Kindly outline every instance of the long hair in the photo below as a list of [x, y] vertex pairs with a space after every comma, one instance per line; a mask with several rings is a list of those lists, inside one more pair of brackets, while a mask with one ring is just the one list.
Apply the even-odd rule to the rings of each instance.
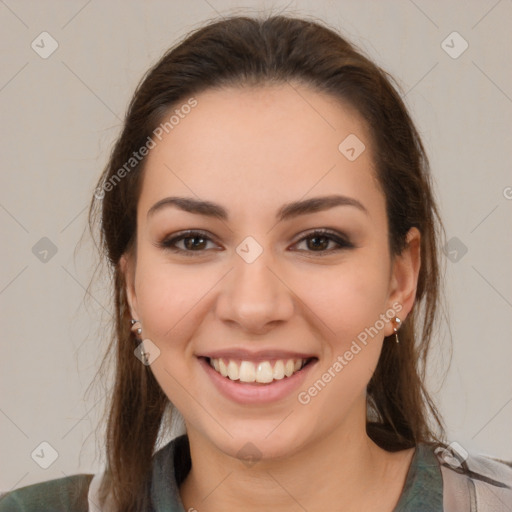
[[124, 279], [119, 264], [122, 255], [133, 250], [136, 237], [136, 212], [145, 158], [126, 166], [135, 151], [147, 144], [156, 128], [175, 107], [203, 91], [216, 87], [291, 83], [303, 84], [351, 105], [366, 122], [371, 135], [377, 177], [385, 196], [389, 230], [389, 248], [391, 255], [398, 255], [405, 248], [407, 230], [416, 226], [421, 234], [421, 261], [414, 307], [400, 329], [400, 344], [384, 343], [378, 364], [367, 388], [367, 433], [379, 446], [391, 451], [412, 447], [421, 442], [439, 442], [444, 435], [442, 420], [424, 385], [425, 367], [441, 299], [440, 282], [439, 236], [444, 233], [433, 194], [428, 161], [418, 133], [389, 75], [333, 30], [319, 22], [283, 16], [255, 18], [237, 16], [211, 22], [192, 33], [165, 54], [142, 78], [129, 105], [121, 133], [114, 145], [108, 162], [99, 180], [89, 211], [90, 229], [99, 225], [101, 250], [111, 270], [115, 306], [112, 339], [107, 352], [114, 351], [116, 368], [106, 431], [107, 471], [101, 489], [103, 501], [109, 494], [119, 512], [141, 510], [147, 497], [152, 455], [167, 408], [172, 406], [148, 367], [141, 364], [133, 354], [135, 340], [131, 331]]

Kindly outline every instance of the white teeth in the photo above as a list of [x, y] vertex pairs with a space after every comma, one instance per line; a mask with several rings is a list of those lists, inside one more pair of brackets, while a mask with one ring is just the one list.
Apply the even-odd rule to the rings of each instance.
[[284, 368], [284, 364], [282, 360], [278, 360], [275, 364], [273, 372], [273, 378], [277, 380], [279, 380], [283, 379], [285, 375]]
[[269, 383], [273, 381], [273, 371], [270, 362], [266, 361], [264, 362], [260, 362], [257, 370], [256, 381], [262, 383]]
[[223, 377], [227, 377], [228, 376], [228, 372], [227, 367], [221, 358], [213, 361], [217, 361], [219, 366], [219, 370], [216, 369], [214, 363], [214, 367]]
[[216, 359], [210, 358], [210, 365], [219, 373], [224, 377], [228, 377], [231, 380], [239, 380], [242, 382], [270, 383], [274, 380], [281, 380], [286, 377], [290, 377], [304, 366], [305, 359], [297, 359], [279, 360], [275, 361], [274, 366], [268, 361], [262, 361], [256, 364], [250, 361], [243, 360], [239, 363], [233, 360], [228, 360], [227, 365], [224, 360], [220, 358]]
[[238, 380], [239, 378], [239, 368], [237, 364], [234, 361], [230, 360], [227, 367], [228, 375], [229, 379], [232, 380]]
[[240, 381], [245, 382], [255, 382], [256, 378], [256, 371], [255, 366], [252, 362], [246, 361], [242, 361], [240, 365], [239, 371], [239, 375]]

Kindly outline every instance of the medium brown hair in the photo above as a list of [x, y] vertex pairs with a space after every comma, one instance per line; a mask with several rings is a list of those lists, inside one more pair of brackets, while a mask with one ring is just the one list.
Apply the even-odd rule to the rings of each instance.
[[142, 510], [147, 502], [152, 457], [169, 402], [148, 366], [142, 365], [133, 353], [136, 343], [131, 331], [124, 277], [120, 268], [120, 256], [133, 250], [136, 237], [136, 215], [144, 158], [112, 186], [106, 186], [139, 148], [143, 146], [164, 117], [177, 105], [202, 91], [216, 87], [292, 83], [306, 85], [352, 106], [366, 123], [370, 134], [377, 178], [385, 197], [389, 231], [389, 249], [392, 256], [397, 255], [405, 248], [407, 230], [416, 226], [421, 234], [421, 263], [414, 307], [400, 329], [400, 344], [385, 341], [376, 370], [367, 387], [367, 433], [376, 443], [390, 451], [412, 447], [421, 442], [437, 443], [445, 437], [442, 420], [424, 385], [425, 365], [440, 304], [439, 236], [444, 233], [433, 195], [429, 165], [421, 140], [400, 96], [393, 86], [391, 77], [333, 30], [316, 21], [280, 16], [253, 18], [237, 16], [213, 22], [195, 31], [168, 52], [148, 71], [139, 84], [129, 105], [121, 134], [115, 143], [109, 160], [98, 183], [99, 194], [92, 200], [89, 217], [91, 227], [95, 226], [99, 216], [101, 248], [109, 263], [112, 274], [115, 309], [112, 341], [107, 352], [115, 351], [115, 377], [106, 430], [107, 475], [101, 489], [103, 499], [109, 492], [118, 511]]

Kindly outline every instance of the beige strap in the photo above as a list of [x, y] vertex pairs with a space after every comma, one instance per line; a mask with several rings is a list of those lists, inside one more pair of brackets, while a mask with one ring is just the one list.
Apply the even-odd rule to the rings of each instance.
[[102, 472], [94, 475], [89, 487], [88, 496], [88, 512], [111, 512], [112, 508], [108, 504], [108, 500], [103, 508], [100, 507], [99, 490], [103, 476], [104, 476], [104, 472]]
[[452, 459], [454, 465], [450, 467], [450, 457], [446, 457], [446, 451], [443, 458], [443, 453], [437, 453], [440, 465], [443, 481], [443, 507], [445, 512], [495, 512], [512, 510], [512, 468], [507, 464], [482, 455], [476, 455], [465, 453], [464, 461], [468, 468], [473, 474], [468, 475], [457, 470], [461, 466]]
[[473, 483], [470, 478], [466, 475], [458, 473], [448, 467], [440, 465], [443, 481], [443, 506], [444, 512], [476, 512], [476, 504], [472, 503], [473, 501], [472, 497], [475, 491]]

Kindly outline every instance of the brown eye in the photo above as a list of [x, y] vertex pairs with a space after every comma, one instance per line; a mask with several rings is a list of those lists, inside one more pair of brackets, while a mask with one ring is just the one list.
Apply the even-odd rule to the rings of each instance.
[[321, 249], [319, 250], [325, 249], [329, 246], [330, 238], [329, 238], [325, 236], [316, 236], [312, 237], [309, 237], [306, 239], [308, 243], [307, 244], [308, 248], [314, 250]]
[[[189, 230], [171, 238], [166, 239], [159, 243], [159, 247], [188, 255], [194, 252], [199, 253], [206, 252], [208, 242], [214, 243], [206, 234], [200, 231], [195, 231]], [[183, 242], [182, 247], [177, 245], [182, 242]]]
[[[329, 254], [340, 250], [354, 248], [354, 245], [346, 238], [333, 232], [325, 230], [316, 230], [299, 240], [299, 243], [306, 242], [307, 252], [315, 252], [321, 255], [325, 253]], [[329, 249], [328, 250], [330, 244], [335, 244], [335, 246]]]
[[205, 243], [206, 238], [201, 236], [192, 236], [190, 237], [183, 237], [182, 240], [184, 241], [184, 245], [186, 249], [191, 250], [200, 249], [204, 249], [206, 244]]
[[[208, 247], [208, 242], [218, 247], [206, 233], [201, 231], [188, 230], [170, 238], [165, 239], [158, 244], [161, 248], [166, 249], [188, 256], [192, 256], [199, 255], [216, 247]], [[345, 249], [348, 249], [356, 247], [345, 236], [337, 233], [326, 230], [316, 230], [301, 238], [297, 244], [306, 242], [306, 250], [300, 249], [301, 252], [316, 253], [321, 256], [329, 254]]]

